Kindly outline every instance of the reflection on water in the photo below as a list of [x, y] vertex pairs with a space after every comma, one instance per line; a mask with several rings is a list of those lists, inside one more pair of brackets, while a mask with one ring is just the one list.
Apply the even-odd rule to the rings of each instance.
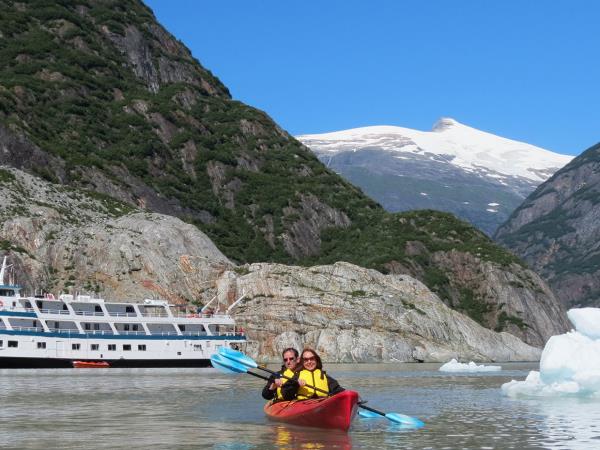
[[403, 365], [349, 365], [329, 366], [328, 370], [344, 385], [358, 390], [369, 405], [383, 411], [407, 414], [421, 418], [427, 425], [421, 430], [408, 430], [384, 418], [356, 420], [349, 434], [293, 427], [268, 421], [263, 414], [260, 381], [248, 376], [227, 376], [208, 369], [124, 369], [0, 370], [0, 447], [32, 449], [53, 448], [77, 449], [88, 448], [157, 448], [266, 449], [319, 449], [382, 448], [401, 449], [511, 448], [520, 449], [553, 448], [577, 449], [600, 448], [600, 401], [571, 399], [512, 399], [502, 395], [500, 385], [512, 379], [523, 379], [535, 365], [504, 364], [502, 372], [475, 374], [444, 374], [437, 371], [438, 365], [407, 364]]

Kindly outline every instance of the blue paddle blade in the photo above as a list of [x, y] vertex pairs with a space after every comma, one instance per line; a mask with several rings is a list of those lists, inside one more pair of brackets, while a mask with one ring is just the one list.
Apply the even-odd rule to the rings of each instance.
[[213, 367], [223, 372], [228, 374], [247, 373], [247, 368], [233, 361], [227, 359], [218, 354], [213, 354], [210, 359]]
[[251, 358], [242, 352], [232, 349], [228, 347], [220, 347], [219, 350], [219, 354], [224, 357], [228, 359], [236, 362], [248, 367], [254, 368], [258, 368], [258, 364]]
[[359, 416], [363, 418], [383, 418], [384, 416], [375, 413], [367, 410], [363, 410], [359, 411]]
[[388, 419], [401, 424], [407, 426], [414, 428], [420, 428], [426, 425], [422, 421], [416, 418], [409, 416], [401, 414], [395, 413], [388, 413], [384, 416]]

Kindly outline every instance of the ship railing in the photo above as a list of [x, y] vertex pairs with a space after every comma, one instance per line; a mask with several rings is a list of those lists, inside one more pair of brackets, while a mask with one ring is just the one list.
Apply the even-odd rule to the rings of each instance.
[[84, 330], [84, 334], [101, 335], [114, 335], [114, 332], [111, 330]]
[[[76, 329], [50, 329], [50, 333], [71, 334], [75, 334], [79, 336], [82, 334], [99, 335], [114, 335], [115, 333], [111, 330], [86, 330], [82, 333]], [[183, 336], [244, 336], [244, 332], [220, 332], [209, 334], [204, 331], [186, 331], [181, 333]], [[13, 326], [11, 330], [20, 331], [39, 332], [43, 332], [43, 329], [34, 327], [21, 327]], [[150, 335], [155, 336], [178, 336], [179, 334], [171, 331], [167, 332], [151, 332]], [[147, 335], [145, 331], [119, 331], [119, 335]]]
[[118, 317], [138, 317], [138, 314], [134, 313], [136, 312], [131, 313], [121, 312], [110, 312], [109, 310], [109, 316]]
[[76, 316], [77, 315], [90, 316], [104, 316], [104, 313], [102, 312], [88, 311], [75, 311]]
[[212, 314], [214, 313], [176, 313], [178, 314], [173, 314], [173, 317], [178, 318], [229, 318], [230, 316], [226, 314], [218, 313]]
[[144, 317], [161, 317], [161, 318], [165, 317], [169, 317], [167, 313], [142, 313], [141, 315]]
[[43, 329], [34, 327], [26, 327], [14, 326], [13, 325], [12, 330], [19, 331], [26, 331], [39, 332], [43, 331]]
[[60, 310], [44, 309], [40, 309], [40, 312], [44, 314], [54, 314], [65, 315], [69, 315], [72, 313], [68, 310]]

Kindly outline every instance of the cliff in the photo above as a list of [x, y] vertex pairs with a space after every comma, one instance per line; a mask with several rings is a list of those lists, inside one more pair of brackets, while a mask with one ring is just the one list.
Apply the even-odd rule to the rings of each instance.
[[504, 225], [500, 227], [495, 237], [498, 241], [519, 255], [548, 282], [565, 306], [600, 306], [600, 145], [596, 145], [587, 150], [559, 171], [525, 200]]

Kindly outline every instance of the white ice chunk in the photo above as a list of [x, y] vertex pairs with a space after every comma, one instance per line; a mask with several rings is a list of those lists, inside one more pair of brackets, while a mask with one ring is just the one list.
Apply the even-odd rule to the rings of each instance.
[[468, 364], [464, 363], [459, 363], [456, 359], [452, 359], [452, 360], [442, 365], [439, 369], [439, 371], [446, 372], [451, 372], [455, 373], [462, 372], [482, 372], [497, 371], [501, 370], [501, 366], [492, 366], [478, 365], [471, 361]]
[[581, 308], [579, 309], [570, 309], [567, 314], [570, 321], [574, 324], [575, 328], [578, 332], [591, 338], [592, 339], [600, 339], [600, 308]]
[[600, 309], [594, 308], [584, 308], [582, 309], [573, 309], [568, 312], [568, 317], [575, 326], [576, 330], [561, 335], [550, 337], [543, 351], [540, 362], [540, 372], [531, 371], [525, 381], [512, 381], [502, 385], [502, 391], [509, 396], [580, 396], [600, 398]]

